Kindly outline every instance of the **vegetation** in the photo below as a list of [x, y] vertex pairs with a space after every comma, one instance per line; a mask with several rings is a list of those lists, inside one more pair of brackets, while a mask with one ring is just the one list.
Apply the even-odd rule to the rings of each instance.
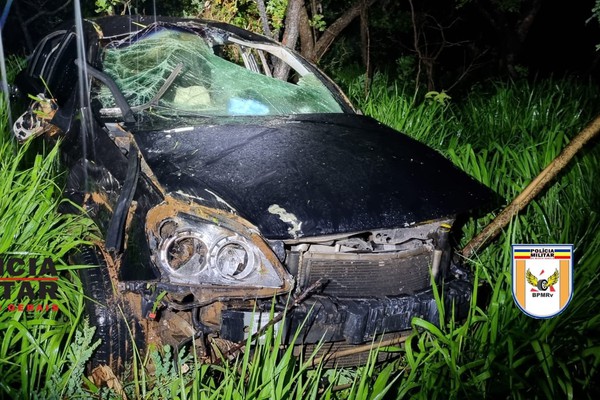
[[[54, 371], [63, 369], [70, 353], [67, 344], [73, 340], [82, 318], [83, 300], [80, 281], [76, 272], [77, 267], [66, 264], [66, 254], [83, 243], [82, 237], [91, 231], [92, 223], [86, 218], [69, 214], [59, 214], [58, 207], [64, 202], [60, 199], [61, 189], [55, 184], [58, 174], [58, 148], [49, 149], [44, 155], [28, 155], [28, 146], [17, 148], [16, 141], [8, 139], [7, 108], [2, 97], [0, 101], [0, 124], [2, 131], [0, 142], [0, 256], [4, 260], [13, 257], [38, 260], [49, 258], [54, 262], [58, 275], [57, 300], [44, 299], [42, 310], [36, 311], [18, 310], [18, 304], [28, 305], [34, 302], [17, 298], [19, 294], [14, 283], [11, 290], [4, 280], [0, 300], [0, 397], [16, 398], [33, 392], [44, 385], [47, 377]], [[3, 268], [0, 276], [7, 277], [7, 269]]]
[[[478, 281], [470, 315], [463, 324], [450, 324], [440, 329], [421, 322], [422, 331], [406, 342], [405, 358], [409, 372], [398, 383], [398, 393], [432, 397], [465, 397], [571, 397], [598, 392], [597, 382], [600, 348], [595, 340], [600, 329], [599, 319], [589, 314], [600, 300], [596, 272], [600, 258], [599, 176], [600, 151], [597, 145], [586, 150], [557, 181], [512, 222], [500, 238], [469, 262]], [[444, 105], [434, 101], [416, 105], [402, 95], [396, 84], [380, 76], [368, 99], [361, 104], [365, 112], [435, 147], [463, 169], [510, 201], [557, 155], [575, 133], [594, 117], [600, 103], [595, 86], [570, 80], [495, 84], [475, 87], [461, 104]], [[536, 320], [523, 315], [512, 302], [511, 251], [512, 243], [575, 243], [575, 296], [564, 314], [548, 320]], [[463, 245], [493, 216], [470, 221], [463, 228]], [[357, 83], [349, 89], [355, 95], [362, 92], [361, 84]]]
[[[67, 266], [66, 253], [81, 244], [84, 233], [94, 231], [89, 219], [58, 213], [60, 190], [57, 184], [57, 148], [48, 149], [43, 155], [28, 156], [28, 146], [19, 148], [11, 141], [6, 124], [6, 107], [2, 105], [0, 151], [0, 255], [32, 253], [53, 258], [60, 273], [59, 310], [40, 313], [7, 311], [7, 305], [17, 299], [0, 300], [0, 397], [21, 398], [121, 398], [124, 393], [129, 398], [229, 399], [302, 398], [369, 399], [406, 397], [433, 398], [501, 398], [593, 397], [599, 393], [600, 338], [600, 316], [593, 311], [600, 307], [600, 287], [596, 271], [600, 261], [600, 199], [600, 147], [592, 145], [535, 201], [511, 223], [499, 239], [466, 263], [473, 268], [474, 294], [469, 315], [465, 321], [454, 321], [448, 308], [439, 326], [414, 318], [412, 332], [404, 346], [382, 349], [399, 354], [396, 360], [376, 365], [374, 352], [366, 366], [354, 370], [309, 368], [311, 358], [297, 359], [288, 348], [280, 351], [280, 336], [271, 329], [253, 351], [242, 352], [235, 360], [215, 365], [200, 364], [194, 354], [173, 354], [172, 348], [155, 349], [142, 357], [137, 357], [125, 375], [112, 382], [111, 387], [97, 387], [84, 375], [84, 364], [94, 347], [90, 328], [84, 323], [81, 288], [75, 266]], [[414, 86], [406, 88], [382, 75], [375, 75], [368, 97], [364, 95], [364, 80], [350, 81], [347, 90], [357, 105], [369, 115], [436, 148], [463, 169], [502, 195], [508, 202], [556, 156], [574, 134], [588, 122], [600, 108], [600, 92], [596, 86], [571, 80], [483, 84], [474, 87], [462, 100], [433, 93], [415, 102]], [[536, 320], [523, 315], [512, 302], [510, 245], [514, 243], [573, 243], [575, 247], [575, 294], [565, 313], [548, 320]], [[488, 215], [466, 221], [455, 247], [460, 248], [494, 216]]]
[[[417, 73], [413, 78], [431, 90], [441, 91], [467, 87], [483, 77], [498, 76], [516, 77], [566, 72], [598, 77], [597, 53], [593, 50], [599, 41], [598, 2], [594, 0], [570, 3], [567, 8], [558, 2], [535, 0], [476, 0], [432, 1], [322, 0], [316, 1], [294, 0], [161, 0], [78, 0], [85, 17], [112, 14], [152, 14], [207, 18], [231, 23], [272, 37], [299, 51], [310, 60], [323, 63], [332, 59], [360, 69], [370, 77], [374, 72], [393, 68], [408, 61], [416, 67]], [[73, 17], [74, 0], [27, 0], [15, 2], [8, 0], [4, 9], [3, 35], [12, 39], [4, 43], [7, 53], [29, 54], [40, 39]]]

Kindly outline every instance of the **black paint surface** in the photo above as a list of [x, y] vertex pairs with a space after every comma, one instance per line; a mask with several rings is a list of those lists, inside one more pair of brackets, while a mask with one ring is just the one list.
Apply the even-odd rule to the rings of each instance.
[[353, 232], [381, 228], [395, 228], [468, 211], [489, 203], [495, 196], [491, 191], [458, 169], [449, 161], [432, 149], [367, 117], [348, 114], [298, 115], [290, 118], [244, 117], [226, 120], [206, 120], [191, 131], [138, 131], [136, 135], [141, 151], [160, 182], [170, 192], [177, 192], [201, 198], [198, 202], [214, 207], [229, 208], [204, 189], [215, 193], [242, 216], [259, 227], [263, 235], [269, 239], [294, 238], [291, 225], [267, 210], [275, 204], [295, 215], [302, 224], [298, 237]]

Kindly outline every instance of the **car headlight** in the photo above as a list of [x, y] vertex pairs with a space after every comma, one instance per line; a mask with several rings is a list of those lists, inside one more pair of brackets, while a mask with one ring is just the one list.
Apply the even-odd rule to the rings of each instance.
[[239, 280], [248, 276], [253, 272], [255, 263], [255, 258], [253, 253], [244, 242], [230, 238], [224, 238], [213, 249], [216, 268], [223, 278]]
[[283, 281], [272, 264], [256, 245], [248, 238], [243, 235], [226, 228], [207, 222], [189, 220], [179, 217], [165, 219], [159, 226], [158, 233], [160, 237], [158, 241], [157, 260], [158, 265], [168, 278], [170, 282], [191, 285], [235, 285], [279, 288], [283, 285]]

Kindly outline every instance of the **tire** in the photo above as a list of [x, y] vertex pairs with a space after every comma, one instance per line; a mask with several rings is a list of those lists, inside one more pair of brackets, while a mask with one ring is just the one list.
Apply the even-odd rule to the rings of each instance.
[[100, 339], [100, 344], [94, 352], [90, 361], [90, 371], [101, 365], [108, 365], [117, 374], [123, 372], [125, 363], [132, 361], [134, 344], [140, 349], [144, 346], [144, 336], [140, 324], [140, 316], [134, 314], [128, 302], [115, 293], [110, 277], [107, 264], [102, 254], [97, 248], [84, 247], [73, 258], [76, 263], [84, 265], [97, 265], [97, 267], [81, 269], [79, 273], [85, 297], [85, 306], [90, 325], [96, 327], [93, 341]]
[[542, 279], [538, 281], [537, 288], [542, 291], [546, 291], [548, 289], [547, 280], [543, 279]]

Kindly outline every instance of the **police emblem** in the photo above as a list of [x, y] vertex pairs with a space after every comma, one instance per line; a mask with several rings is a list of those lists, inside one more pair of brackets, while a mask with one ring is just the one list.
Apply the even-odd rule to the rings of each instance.
[[572, 297], [573, 291], [572, 287], [573, 263], [573, 245], [532, 245], [521, 244], [512, 246], [512, 273], [513, 283], [512, 287], [513, 297], [518, 307], [526, 314], [535, 318], [550, 318], [564, 311]]

